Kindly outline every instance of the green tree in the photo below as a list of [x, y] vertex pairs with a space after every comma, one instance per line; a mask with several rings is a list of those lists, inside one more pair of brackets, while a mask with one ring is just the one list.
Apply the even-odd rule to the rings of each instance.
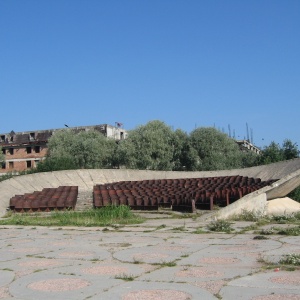
[[48, 145], [48, 155], [47, 159], [51, 159], [57, 162], [61, 161], [67, 166], [72, 167], [73, 165], [78, 168], [104, 168], [111, 167], [113, 154], [115, 150], [116, 144], [115, 140], [107, 138], [97, 131], [92, 130], [88, 131], [82, 131], [77, 133], [70, 129], [66, 129], [55, 133], [49, 140]]
[[261, 154], [259, 161], [260, 166], [261, 165], [268, 164], [276, 162], [283, 161], [284, 159], [283, 153], [281, 148], [279, 144], [272, 141], [269, 146], [265, 146], [262, 151]]
[[298, 146], [295, 142], [294, 144], [290, 139], [285, 139], [282, 146], [282, 150], [284, 159], [287, 160], [297, 158], [299, 157], [299, 153]]
[[246, 168], [258, 165], [259, 160], [260, 156], [260, 155], [251, 151], [245, 151], [243, 152], [242, 153], [242, 168]]
[[74, 159], [70, 157], [47, 157], [46, 159], [40, 162], [37, 166], [35, 170], [32, 170], [32, 172], [45, 172], [63, 170], [77, 169], [78, 167], [75, 163]]
[[0, 166], [5, 163], [5, 155], [3, 154], [2, 147], [0, 147]]
[[154, 120], [147, 123], [146, 125], [140, 126], [129, 132], [126, 140], [119, 144], [118, 157], [122, 157], [121, 162], [128, 168], [139, 169], [162, 170], [172, 170], [174, 165], [173, 161], [174, 143], [172, 129], [164, 123], [158, 120]]
[[273, 163], [286, 160], [297, 158], [299, 157], [299, 152], [297, 144], [288, 139], [285, 139], [282, 145], [283, 146], [281, 146], [273, 141], [271, 142], [269, 146], [265, 146], [263, 149], [259, 159], [259, 163], [260, 165]]
[[195, 148], [200, 159], [198, 167], [199, 170], [218, 170], [238, 168], [242, 167], [242, 159], [243, 155], [238, 146], [236, 142], [225, 134], [212, 127], [201, 127], [203, 128], [198, 128], [191, 132], [190, 137], [192, 146]]
[[196, 149], [195, 150], [191, 144], [190, 138], [188, 134], [180, 129], [176, 129], [174, 133], [173, 142], [174, 146], [173, 159], [174, 165], [173, 170], [175, 170], [182, 171], [180, 170], [192, 171], [197, 170], [199, 161], [199, 158]]

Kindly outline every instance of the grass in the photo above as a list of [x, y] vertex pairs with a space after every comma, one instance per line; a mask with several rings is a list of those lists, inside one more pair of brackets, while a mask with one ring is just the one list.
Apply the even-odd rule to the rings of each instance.
[[22, 214], [18, 213], [11, 214], [5, 219], [0, 221], [0, 225], [12, 225], [35, 226], [82, 226], [86, 227], [95, 226], [109, 226], [117, 224], [139, 224], [145, 221], [143, 218], [134, 214], [128, 206], [108, 206], [98, 209], [92, 209], [85, 211], [78, 212], [76, 211], [55, 211], [50, 213], [45, 218], [45, 214], [41, 214], [37, 213], [33, 214], [23, 213]]
[[287, 254], [282, 256], [282, 257], [277, 263], [268, 261], [263, 258], [258, 259], [258, 262], [263, 264], [263, 269], [269, 270], [271, 269], [278, 270], [293, 271], [300, 270], [299, 265], [300, 267], [300, 254], [296, 254], [292, 253], [291, 254]]
[[197, 234], [205, 234], [208, 232], [203, 229], [204, 228], [199, 227], [192, 233]]
[[152, 263], [152, 265], [154, 265], [162, 267], [173, 267], [177, 265], [176, 262], [177, 261], [172, 261], [166, 262], [168, 261], [164, 261], [160, 263]]
[[170, 230], [179, 231], [186, 231], [188, 230], [184, 227], [186, 226], [178, 226], [180, 227], [175, 227]]
[[208, 224], [207, 227], [210, 231], [220, 232], [224, 232], [229, 233], [235, 230], [231, 227], [231, 223], [228, 221], [220, 219], [213, 221]]
[[275, 227], [271, 227], [270, 229], [263, 229], [260, 231], [259, 232], [260, 235], [270, 235], [275, 234], [282, 235], [295, 236], [299, 236], [300, 234], [300, 226], [284, 228]]
[[125, 274], [117, 275], [116, 274], [115, 279], [121, 279], [125, 281], [133, 281], [135, 278], [135, 276], [126, 274], [124, 273]]
[[254, 238], [252, 239], [257, 240], [264, 240], [268, 239], [266, 236], [262, 235], [257, 235], [259, 236], [254, 236]]
[[300, 266], [300, 254], [296, 254], [292, 253], [293, 254], [288, 254], [283, 257], [279, 262], [279, 263], [287, 265]]
[[300, 225], [300, 212], [295, 213], [291, 214], [276, 215], [270, 216], [265, 215], [263, 211], [256, 211], [242, 210], [241, 214], [236, 215], [231, 218], [232, 221], [244, 221], [257, 222], [259, 226], [260, 225], [264, 225], [269, 223], [282, 224], [289, 224], [291, 223]]

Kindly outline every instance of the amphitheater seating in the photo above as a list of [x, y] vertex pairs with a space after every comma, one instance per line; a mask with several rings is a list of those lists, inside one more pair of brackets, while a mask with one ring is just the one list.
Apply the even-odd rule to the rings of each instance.
[[36, 191], [32, 193], [27, 193], [23, 195], [16, 195], [10, 199], [10, 209], [16, 212], [29, 212], [46, 211], [59, 210], [70, 209], [74, 209], [76, 205], [78, 194], [78, 186], [61, 186], [57, 188], [45, 188], [41, 191]]
[[147, 180], [137, 181], [124, 181], [99, 185], [94, 185], [93, 196], [93, 203], [95, 208], [102, 207], [108, 205], [129, 205], [132, 209], [145, 210], [156, 210], [160, 207], [169, 207], [176, 211], [192, 211], [192, 200], [194, 200], [197, 209], [208, 209], [212, 210], [214, 205], [225, 206], [237, 200], [246, 195], [272, 183], [277, 180], [262, 181], [258, 178], [250, 178], [246, 176], [225, 176], [221, 177], [196, 178], [176, 179]]
[[[262, 179], [243, 176], [224, 176], [222, 177], [192, 178], [176, 179], [163, 179], [132, 181], [122, 181], [111, 183], [95, 185], [93, 188], [93, 204], [94, 208], [99, 208], [110, 205], [126, 205], [136, 210], [157, 210], [159, 207], [170, 208], [175, 211], [192, 212], [192, 201], [194, 201], [196, 209], [213, 209], [214, 205], [222, 206], [226, 206], [246, 195], [272, 183], [277, 180], [260, 181]], [[10, 209], [16, 212], [27, 212], [75, 209], [78, 195], [78, 186], [61, 186], [57, 188], [45, 188], [41, 191], [20, 195], [16, 195], [10, 199]]]

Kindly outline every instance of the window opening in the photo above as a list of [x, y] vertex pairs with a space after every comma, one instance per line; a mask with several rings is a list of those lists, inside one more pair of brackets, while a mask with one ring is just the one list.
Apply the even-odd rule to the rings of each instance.
[[32, 148], [30, 147], [26, 147], [26, 150], [27, 154], [33, 153], [32, 152]]
[[40, 146], [35, 146], [35, 151], [36, 153], [40, 153]]

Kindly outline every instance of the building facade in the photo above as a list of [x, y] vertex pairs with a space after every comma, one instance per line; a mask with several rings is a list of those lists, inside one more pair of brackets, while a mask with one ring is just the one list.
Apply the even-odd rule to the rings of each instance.
[[57, 129], [21, 132], [14, 133], [14, 131], [4, 134], [0, 134], [0, 146], [5, 157], [5, 162], [1, 166], [0, 173], [18, 172], [30, 169], [36, 167], [38, 163], [46, 157], [47, 153], [47, 144], [50, 137], [58, 131], [65, 130], [71, 130], [75, 132], [94, 130], [98, 131], [107, 137], [115, 139], [116, 141], [124, 139], [127, 137], [127, 131], [120, 127], [120, 123], [116, 123], [116, 126], [105, 124], [92, 126], [70, 127], [63, 129]]
[[250, 140], [236, 140], [236, 142], [239, 146], [242, 151], [249, 151], [253, 152], [257, 154], [260, 154], [261, 153], [261, 149], [256, 146], [249, 141]]

